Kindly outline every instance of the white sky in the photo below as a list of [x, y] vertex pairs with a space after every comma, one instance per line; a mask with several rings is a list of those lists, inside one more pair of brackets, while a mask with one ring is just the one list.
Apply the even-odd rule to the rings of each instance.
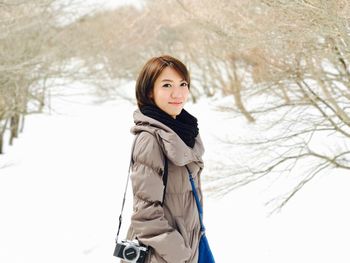
[[[60, 3], [70, 3], [70, 6], [73, 5], [78, 8], [74, 8], [74, 16], [65, 17], [61, 22], [64, 24], [68, 23], [75, 19], [76, 19], [80, 16], [87, 14], [92, 11], [96, 11], [106, 9], [106, 10], [111, 9], [117, 8], [118, 6], [127, 5], [133, 5], [138, 8], [142, 8], [143, 6], [144, 0], [61, 0]], [[66, 11], [70, 12], [73, 10], [68, 10]]]
[[134, 5], [137, 7], [142, 7], [142, 0], [85, 0], [87, 1], [83, 1], [82, 4], [83, 5], [87, 7], [90, 5], [97, 5], [107, 9], [117, 7], [121, 5]]
[[79, 0], [74, 0], [77, 1], [82, 1], [81, 6], [83, 12], [87, 12], [89, 9], [96, 10], [100, 9], [104, 9], [108, 10], [109, 9], [113, 9], [123, 5], [133, 5], [138, 8], [142, 8], [142, 6], [143, 0], [83, 0], [85, 1]]

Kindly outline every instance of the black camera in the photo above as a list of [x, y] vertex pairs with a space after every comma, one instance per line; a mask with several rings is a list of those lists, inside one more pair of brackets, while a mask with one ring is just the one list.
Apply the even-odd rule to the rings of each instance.
[[137, 263], [141, 263], [145, 262], [145, 259], [148, 252], [148, 248], [146, 246], [142, 245], [136, 240], [131, 241], [127, 240], [122, 240], [121, 243], [117, 243], [113, 255], [122, 259], [126, 262]]

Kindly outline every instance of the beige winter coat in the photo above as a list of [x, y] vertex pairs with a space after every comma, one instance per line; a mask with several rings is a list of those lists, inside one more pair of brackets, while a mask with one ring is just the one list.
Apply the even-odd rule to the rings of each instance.
[[[145, 262], [158, 263], [198, 263], [198, 248], [200, 236], [200, 221], [187, 170], [185, 164], [192, 172], [199, 196], [202, 202], [202, 194], [200, 186], [200, 174], [203, 168], [202, 156], [205, 150], [199, 135], [197, 136], [194, 148], [188, 147], [174, 131], [160, 122], [144, 115], [138, 109], [134, 114], [135, 125], [131, 130], [137, 137], [133, 154], [134, 164], [132, 168], [131, 178], [134, 196], [133, 211], [127, 239], [132, 239], [136, 237], [144, 244], [150, 246], [150, 253]], [[164, 158], [163, 153], [168, 157], [168, 179], [165, 198], [163, 206], [161, 204], [163, 197], [163, 187], [162, 174], [164, 166]]]

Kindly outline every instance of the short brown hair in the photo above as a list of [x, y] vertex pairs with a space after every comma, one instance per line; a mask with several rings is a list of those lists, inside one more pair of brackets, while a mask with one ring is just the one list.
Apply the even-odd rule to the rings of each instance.
[[190, 88], [190, 77], [187, 69], [185, 65], [179, 60], [171, 56], [167, 55], [162, 55], [164, 56], [154, 57], [147, 61], [139, 74], [136, 84], [136, 98], [139, 109], [143, 106], [150, 105], [155, 105], [154, 101], [150, 97], [150, 95], [153, 90], [154, 85], [156, 80], [164, 69], [167, 67], [173, 68], [188, 84], [188, 88]]

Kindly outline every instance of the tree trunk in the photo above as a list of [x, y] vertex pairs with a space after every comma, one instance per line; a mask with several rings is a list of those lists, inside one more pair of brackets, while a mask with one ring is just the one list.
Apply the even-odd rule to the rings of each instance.
[[0, 134], [0, 154], [3, 154], [3, 134]]
[[12, 145], [13, 145], [13, 139], [18, 137], [19, 120], [19, 115], [20, 114], [16, 113], [10, 119], [10, 139], [9, 144]]

